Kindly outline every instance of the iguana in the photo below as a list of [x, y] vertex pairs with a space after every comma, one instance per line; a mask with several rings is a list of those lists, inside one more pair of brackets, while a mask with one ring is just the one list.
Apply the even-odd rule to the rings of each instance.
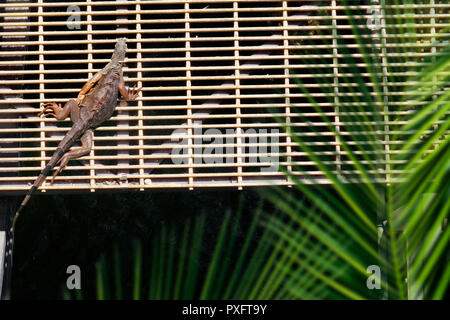
[[[100, 71], [95, 74], [82, 88], [78, 95], [77, 99], [71, 99], [63, 106], [54, 102], [46, 103], [42, 105], [43, 109], [39, 112], [38, 116], [53, 117], [60, 121], [70, 115], [73, 125], [61, 141], [46, 166], [32, 185], [17, 211], [12, 222], [11, 232], [13, 235], [15, 228], [15, 224], [19, 215], [28, 202], [32, 195], [44, 181], [49, 173], [55, 166], [59, 164], [58, 169], [54, 172], [51, 182], [52, 184], [57, 174], [61, 172], [70, 160], [78, 158], [89, 154], [92, 148], [93, 130], [111, 117], [116, 108], [119, 90], [124, 98], [128, 101], [132, 101], [136, 99], [142, 88], [137, 89], [136, 85], [131, 88], [125, 86], [122, 68], [126, 53], [127, 47], [125, 38], [121, 38], [117, 40], [114, 52], [109, 63]], [[81, 141], [81, 147], [70, 149], [79, 138]]]

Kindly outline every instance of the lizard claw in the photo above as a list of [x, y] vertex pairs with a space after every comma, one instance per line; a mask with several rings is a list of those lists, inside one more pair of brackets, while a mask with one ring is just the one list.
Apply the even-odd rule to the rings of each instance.
[[128, 88], [128, 95], [127, 99], [128, 101], [132, 101], [136, 100], [136, 99], [139, 95], [140, 91], [142, 90], [142, 86], [141, 88], [137, 88], [137, 87], [136, 83], [132, 88]]
[[45, 109], [42, 109], [38, 114], [39, 117], [43, 116], [42, 115], [46, 118], [51, 116], [55, 117], [55, 112], [57, 112], [57, 110], [61, 109], [61, 105], [54, 102], [48, 102], [50, 103], [45, 103], [41, 106]]

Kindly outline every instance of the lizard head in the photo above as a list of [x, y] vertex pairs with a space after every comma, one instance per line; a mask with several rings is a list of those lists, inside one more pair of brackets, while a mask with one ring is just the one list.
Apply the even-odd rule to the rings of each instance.
[[126, 38], [119, 38], [116, 43], [114, 52], [111, 59], [112, 61], [113, 62], [118, 63], [122, 63], [125, 59], [126, 52], [127, 48], [126, 42]]

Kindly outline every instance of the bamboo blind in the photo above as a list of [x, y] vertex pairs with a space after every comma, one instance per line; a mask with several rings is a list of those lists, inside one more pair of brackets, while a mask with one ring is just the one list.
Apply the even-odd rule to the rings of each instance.
[[[123, 189], [225, 187], [238, 188], [271, 184], [288, 185], [292, 183], [278, 170], [264, 170], [277, 155], [281, 164], [300, 176], [307, 172], [309, 183], [328, 183], [308, 158], [284, 132], [273, 116], [281, 117], [286, 124], [297, 129], [322, 159], [334, 165], [337, 172], [346, 173], [348, 160], [333, 134], [326, 127], [292, 78], [298, 75], [319, 101], [326, 115], [331, 117], [338, 131], [344, 120], [336, 106], [343, 104], [339, 84], [345, 76], [346, 56], [338, 39], [345, 39], [347, 48], [358, 48], [341, 1], [193, 0], [99, 1], [89, 0], [72, 2], [39, 0], [33, 1], [12, 0], [0, 2], [0, 137], [0, 193], [21, 193], [27, 190], [49, 159], [71, 122], [36, 117], [42, 103], [54, 101], [63, 103], [75, 97], [85, 82], [109, 61], [116, 38], [126, 37], [128, 46], [125, 74], [127, 83], [144, 87], [136, 102], [118, 102], [118, 111], [112, 119], [96, 130], [92, 153], [80, 160], [73, 160], [51, 186], [47, 181], [41, 188], [42, 192], [119, 190]], [[412, 61], [438, 50], [448, 39], [448, 33], [438, 32], [448, 24], [450, 6], [446, 1], [428, 0], [414, 6], [415, 18], [420, 26], [420, 40], [409, 53]], [[400, 93], [385, 83], [382, 111], [386, 121], [386, 156], [380, 164], [387, 162], [391, 154], [389, 136], [389, 116], [398, 113]], [[334, 101], [320, 100], [325, 94], [319, 90], [313, 69], [322, 68], [321, 76], [330, 79], [333, 84]], [[368, 14], [361, 23], [370, 22], [373, 8], [379, 8], [379, 0], [358, 1], [349, 9]], [[392, 35], [381, 32], [378, 55], [388, 57]], [[309, 123], [300, 120], [293, 111], [293, 107], [299, 107]], [[385, 79], [387, 59], [383, 61], [379, 76]], [[187, 153], [173, 153], [182, 141]], [[409, 70], [398, 68], [398, 77], [409, 75]], [[215, 140], [218, 153], [212, 152], [210, 143]], [[354, 59], [361, 59], [361, 54], [356, 50], [351, 54]], [[404, 6], [399, 4], [398, 15], [404, 14]], [[297, 171], [291, 164], [299, 165], [303, 172]], [[170, 140], [176, 132], [180, 140]], [[365, 68], [362, 59], [357, 66]], [[320, 128], [318, 133], [310, 127]]]

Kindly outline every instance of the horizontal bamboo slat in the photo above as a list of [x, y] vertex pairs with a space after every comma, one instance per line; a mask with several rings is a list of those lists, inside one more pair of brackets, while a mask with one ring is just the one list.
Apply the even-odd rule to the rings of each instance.
[[[388, 13], [379, 34], [368, 26], [375, 8], [381, 8], [369, 0], [345, 7], [339, 1], [249, 0], [195, 0], [77, 1], [17, 0], [0, 4], [0, 194], [23, 194], [46, 164], [70, 125], [70, 120], [40, 119], [37, 115], [43, 103], [55, 101], [62, 104], [75, 97], [85, 82], [108, 62], [117, 37], [127, 37], [128, 50], [124, 72], [126, 82], [144, 87], [140, 96], [135, 102], [118, 102], [117, 113], [106, 123], [96, 130], [91, 154], [69, 164], [52, 186], [47, 182], [39, 189], [43, 192], [81, 192], [125, 190], [219, 188], [237, 188], [276, 185], [288, 186], [293, 184], [273, 163], [283, 165], [306, 184], [329, 184], [327, 180], [284, 128], [289, 128], [337, 174], [354, 182], [361, 181], [345, 149], [335, 135], [337, 130], [354, 154], [375, 180], [382, 182], [400, 172], [388, 168], [402, 141], [390, 139], [407, 120], [395, 120], [400, 116], [407, 116], [423, 104], [404, 99], [404, 92], [418, 85], [411, 79], [419, 73], [417, 68], [429, 65], [429, 55], [449, 45], [450, 4], [442, 0], [416, 4], [387, 3], [384, 8]], [[373, 64], [366, 59], [380, 59], [376, 67], [384, 87], [379, 88], [371, 83], [369, 69]], [[379, 39], [367, 55], [360, 53], [358, 40], [367, 41], [376, 34]], [[358, 127], [373, 129], [374, 141], [356, 142]], [[439, 93], [445, 93], [449, 88], [444, 77], [450, 74], [444, 69], [434, 81]], [[352, 32], [353, 27], [345, 11], [352, 11], [354, 21], [364, 31], [359, 40]], [[360, 92], [360, 80], [353, 77], [352, 68], [358, 68], [369, 93]], [[413, 38], [409, 32], [411, 20], [416, 24], [417, 36]], [[363, 97], [371, 96], [376, 111], [371, 110]], [[308, 97], [314, 97], [323, 114], [313, 108]], [[309, 96], [299, 89], [297, 78], [310, 92]], [[405, 40], [398, 42], [398, 30], [404, 30]], [[375, 143], [383, 148], [366, 151]], [[328, 83], [325, 92], [319, 79]], [[384, 126], [378, 127], [381, 118]]]

